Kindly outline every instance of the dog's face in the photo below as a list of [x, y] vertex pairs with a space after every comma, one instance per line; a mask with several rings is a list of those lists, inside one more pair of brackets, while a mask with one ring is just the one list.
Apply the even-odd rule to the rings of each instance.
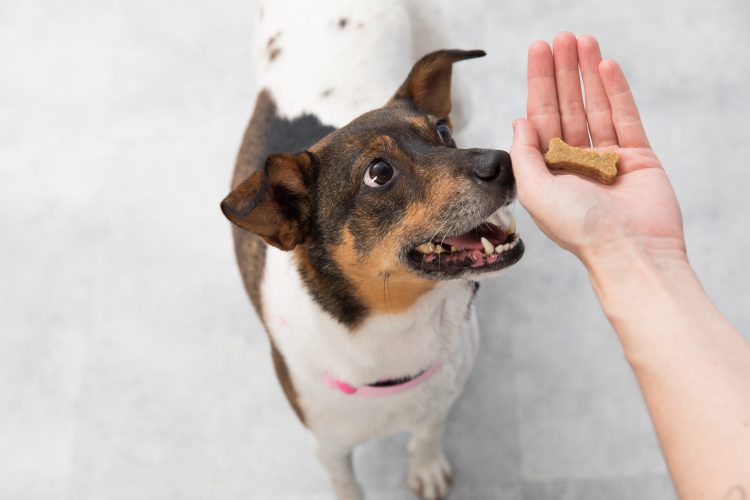
[[515, 199], [515, 185], [508, 153], [501, 151], [457, 148], [451, 134], [449, 117], [451, 68], [454, 61], [485, 55], [480, 51], [439, 51], [424, 57], [414, 67], [406, 80], [386, 106], [365, 114], [332, 133], [303, 153], [272, 155], [261, 170], [239, 185], [222, 203], [222, 210], [232, 222], [263, 237], [270, 244], [284, 250], [295, 250], [302, 273], [312, 276], [329, 271], [350, 282], [366, 309], [402, 310], [442, 279], [477, 279], [516, 263], [523, 255], [523, 244], [515, 233], [513, 220], [501, 210]]

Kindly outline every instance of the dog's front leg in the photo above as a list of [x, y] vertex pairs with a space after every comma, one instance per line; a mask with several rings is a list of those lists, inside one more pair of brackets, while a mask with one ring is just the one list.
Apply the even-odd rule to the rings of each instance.
[[408, 445], [408, 481], [410, 486], [420, 498], [433, 500], [445, 498], [452, 482], [452, 473], [450, 465], [445, 456], [442, 449], [442, 440], [444, 423], [443, 419], [431, 421], [416, 429]]
[[335, 444], [323, 442], [319, 442], [317, 452], [319, 458], [327, 470], [332, 483], [334, 492], [337, 500], [364, 500], [364, 496], [361, 488], [355, 479], [352, 464], [352, 451], [351, 447], [345, 447]]

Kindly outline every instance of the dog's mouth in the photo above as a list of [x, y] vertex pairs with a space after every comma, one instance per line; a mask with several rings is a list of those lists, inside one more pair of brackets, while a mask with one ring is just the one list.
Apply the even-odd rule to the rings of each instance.
[[443, 277], [448, 278], [499, 270], [510, 266], [519, 261], [524, 252], [524, 245], [516, 231], [515, 220], [502, 209], [495, 212], [477, 226], [464, 233], [440, 238], [419, 244], [408, 253], [408, 260], [411, 266], [422, 273], [438, 278]]

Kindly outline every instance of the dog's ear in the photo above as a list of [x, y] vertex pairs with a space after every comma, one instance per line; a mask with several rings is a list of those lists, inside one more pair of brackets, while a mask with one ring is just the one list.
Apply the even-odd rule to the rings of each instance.
[[420, 111], [434, 115], [440, 118], [447, 119], [451, 108], [451, 101], [450, 96], [452, 68], [453, 63], [466, 59], [481, 57], [487, 54], [481, 50], [474, 50], [468, 51], [453, 49], [433, 52], [420, 59], [413, 67], [405, 81], [400, 87], [389, 103], [390, 104], [400, 99], [411, 101], [416, 107]]
[[292, 154], [279, 154], [268, 157], [263, 170], [256, 172], [236, 187], [221, 203], [221, 210], [231, 222], [244, 229], [260, 236], [269, 244], [283, 250], [291, 250], [305, 239], [309, 230], [311, 215], [310, 187], [312, 180], [312, 158], [308, 152]]

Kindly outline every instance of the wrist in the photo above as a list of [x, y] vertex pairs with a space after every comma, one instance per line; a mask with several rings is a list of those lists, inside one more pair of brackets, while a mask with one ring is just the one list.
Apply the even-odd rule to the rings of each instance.
[[630, 239], [620, 241], [610, 247], [586, 254], [582, 259], [589, 273], [590, 280], [605, 313], [621, 340], [627, 359], [633, 364], [660, 357], [663, 349], [668, 349], [696, 321], [704, 321], [706, 317], [712, 316], [714, 309], [688, 261], [683, 239]]
[[615, 239], [607, 245], [589, 249], [580, 253], [580, 258], [586, 268], [595, 287], [609, 288], [616, 287], [633, 280], [640, 281], [646, 278], [666, 277], [690, 268], [683, 238], [624, 237], [619, 239]]

